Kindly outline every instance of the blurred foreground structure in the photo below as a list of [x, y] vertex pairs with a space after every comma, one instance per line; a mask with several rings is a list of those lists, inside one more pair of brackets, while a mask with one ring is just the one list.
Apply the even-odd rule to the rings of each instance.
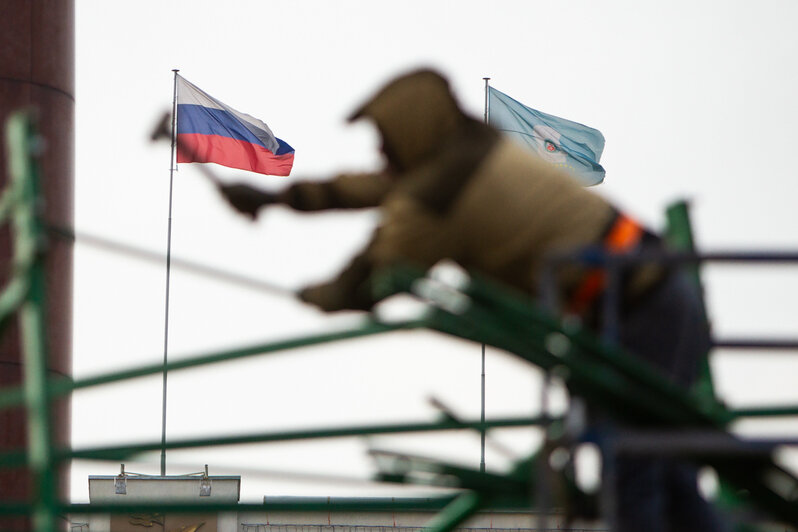
[[[285, 511], [298, 516], [285, 526], [315, 524], [314, 512], [339, 512], [386, 512], [386, 500], [360, 499], [332, 503], [312, 499], [266, 500], [259, 504], [238, 504], [236, 478], [218, 478], [214, 497], [213, 478], [178, 479], [172, 486], [197, 486], [187, 497], [151, 497], [174, 479], [95, 478], [99, 500], [113, 482], [114, 496], [88, 505], [68, 503], [60, 492], [57, 471], [72, 459], [121, 461], [163, 449], [178, 449], [370, 435], [447, 431], [487, 432], [496, 427], [538, 427], [546, 437], [543, 445], [504, 472], [496, 473], [428, 458], [374, 449], [378, 482], [434, 486], [440, 495], [425, 500], [427, 530], [445, 532], [463, 527], [483, 513], [522, 516], [530, 530], [580, 530], [582, 521], [599, 523], [593, 529], [612, 528], [617, 509], [613, 492], [612, 463], [619, 454], [673, 456], [715, 469], [721, 482], [717, 500], [744, 530], [788, 530], [798, 522], [798, 478], [774, 459], [777, 447], [798, 444], [789, 438], [741, 438], [731, 431], [731, 423], [740, 418], [798, 415], [798, 405], [775, 405], [765, 408], [731, 410], [715, 397], [708, 367], [700, 384], [687, 393], [614, 343], [620, 273], [630, 258], [622, 255], [590, 256], [591, 264], [609, 270], [602, 338], [559, 316], [550, 307], [530, 300], [491, 281], [474, 277], [451, 280], [434, 269], [428, 272], [394, 269], [371, 281], [379, 299], [406, 292], [426, 303], [426, 312], [415, 319], [385, 323], [371, 315], [355, 328], [242, 348], [75, 380], [49, 372], [47, 305], [49, 242], [76, 237], [70, 227], [54, 226], [43, 218], [38, 164], [41, 142], [28, 112], [12, 114], [6, 126], [10, 180], [0, 196], [0, 221], [9, 227], [13, 251], [11, 275], [0, 292], [0, 326], [18, 319], [25, 374], [23, 385], [4, 385], [0, 391], [0, 410], [23, 407], [29, 436], [25, 446], [0, 453], [0, 471], [29, 469], [32, 481], [29, 493], [21, 489], [0, 499], [0, 516], [32, 520], [33, 529], [43, 532], [65, 528], [67, 516], [109, 514], [111, 524], [121, 515], [245, 515], [241, 518], [217, 517], [218, 526], [263, 526], [262, 517]], [[80, 449], [73, 449], [58, 440], [58, 408], [73, 391], [140, 377], [388, 332], [426, 329], [495, 347], [543, 370], [548, 384], [554, 377], [566, 385], [572, 400], [565, 417], [554, 417], [545, 408], [537, 417], [463, 421], [445, 413], [438, 422], [347, 427], [236, 435]], [[798, 263], [798, 253], [693, 253], [686, 206], [680, 203], [669, 210], [669, 253], [633, 258], [692, 268], [699, 283], [697, 264], [708, 261], [735, 263]], [[597, 493], [584, 493], [575, 482], [573, 464], [576, 449], [586, 443], [601, 449], [606, 482]], [[610, 417], [627, 421], [645, 420], [645, 428], [619, 432], [611, 425], [588, 426], [579, 406], [582, 400], [601, 407]], [[795, 355], [798, 340], [714, 339], [714, 346], [729, 349], [765, 348]], [[565, 256], [552, 259], [548, 280], [560, 264], [586, 257]], [[366, 517], [350, 517], [346, 526], [367, 526]], [[197, 524], [174, 521], [181, 531]], [[147, 491], [147, 497], [138, 501], [133, 495]], [[421, 510], [415, 500], [409, 514]]]

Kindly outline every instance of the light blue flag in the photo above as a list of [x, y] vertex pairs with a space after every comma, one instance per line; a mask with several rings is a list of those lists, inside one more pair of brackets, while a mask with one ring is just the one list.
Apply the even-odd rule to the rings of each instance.
[[489, 122], [492, 126], [527, 145], [546, 161], [568, 170], [586, 186], [596, 185], [602, 182], [606, 172], [598, 162], [603, 151], [605, 141], [601, 132], [582, 124], [544, 113], [528, 107], [492, 87], [488, 87], [489, 93]]

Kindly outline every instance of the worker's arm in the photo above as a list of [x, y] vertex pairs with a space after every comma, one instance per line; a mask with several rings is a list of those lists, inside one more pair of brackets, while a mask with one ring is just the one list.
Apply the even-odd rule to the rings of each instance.
[[336, 278], [331, 281], [307, 287], [300, 291], [299, 296], [303, 301], [310, 303], [327, 312], [343, 310], [369, 310], [376, 302], [373, 297], [368, 281], [374, 270], [373, 264], [368, 260], [367, 253], [363, 252], [352, 259], [349, 264]]
[[391, 188], [391, 182], [385, 174], [343, 174], [327, 181], [306, 181], [298, 182], [277, 193], [267, 192], [245, 184], [220, 185], [219, 190], [231, 206], [243, 214], [255, 218], [263, 207], [274, 204], [284, 204], [301, 211], [316, 211], [332, 209], [353, 209], [373, 207], [380, 204]]
[[327, 311], [345, 310], [369, 310], [377, 301], [374, 296], [369, 282], [376, 271], [400, 264], [426, 269], [445, 258], [459, 260], [460, 239], [451, 221], [433, 213], [405, 196], [387, 202], [384, 209], [384, 222], [376, 231], [368, 247], [351, 261], [338, 277], [329, 282], [305, 288], [300, 295], [302, 299]]

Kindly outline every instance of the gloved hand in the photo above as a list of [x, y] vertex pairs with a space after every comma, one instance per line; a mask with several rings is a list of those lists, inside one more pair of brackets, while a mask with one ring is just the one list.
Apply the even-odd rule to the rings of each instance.
[[219, 191], [232, 207], [241, 213], [248, 216], [254, 220], [257, 217], [259, 209], [264, 206], [278, 202], [278, 195], [257, 189], [245, 184], [237, 183], [219, 185]]
[[324, 283], [305, 287], [297, 294], [302, 301], [312, 304], [326, 312], [332, 312], [342, 310], [349, 308], [341, 294], [340, 289], [333, 283]]

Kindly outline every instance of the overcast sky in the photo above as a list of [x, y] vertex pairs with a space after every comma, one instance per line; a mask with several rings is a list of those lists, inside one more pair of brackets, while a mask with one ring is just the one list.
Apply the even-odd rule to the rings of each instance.
[[[497, 89], [536, 109], [593, 126], [604, 133], [606, 182], [594, 189], [652, 227], [662, 228], [666, 206], [678, 198], [691, 201], [697, 242], [702, 250], [795, 250], [798, 222], [795, 148], [798, 144], [798, 31], [798, 4], [791, 1], [573, 1], [402, 1], [136, 1], [77, 0], [77, 87], [76, 230], [166, 253], [170, 154], [168, 143], [152, 144], [147, 137], [160, 114], [172, 106], [173, 70], [231, 107], [260, 118], [296, 150], [293, 174], [286, 178], [249, 174], [211, 165], [227, 181], [247, 181], [275, 191], [298, 179], [322, 179], [342, 170], [367, 170], [379, 167], [376, 132], [367, 124], [345, 125], [347, 114], [392, 76], [419, 66], [434, 66], [448, 77], [464, 109], [482, 117], [486, 75]], [[480, 402], [480, 346], [428, 332], [414, 332], [354, 341], [169, 375], [169, 438], [309, 427], [435, 419], [427, 398], [433, 394], [467, 417], [478, 418]], [[378, 219], [374, 212], [299, 215], [281, 207], [268, 210], [255, 224], [231, 211], [193, 165], [183, 164], [174, 178], [172, 255], [295, 288], [332, 276], [367, 240]], [[74, 372], [76, 377], [158, 361], [163, 357], [165, 264], [147, 264], [79, 243], [75, 252]], [[262, 446], [168, 454], [168, 474], [191, 473], [209, 463], [211, 474], [243, 474], [242, 500], [257, 501], [264, 495], [387, 493], [364, 484], [309, 484], [269, 473], [276, 469], [368, 478], [371, 465], [364, 455], [369, 446], [412, 451], [479, 465], [479, 438], [475, 433], [433, 437], [410, 437]], [[356, 313], [328, 317], [294, 300], [271, 296], [172, 270], [170, 355], [173, 359], [225, 347], [298, 336], [357, 322]], [[716, 266], [705, 269], [710, 314], [717, 336], [767, 335], [794, 336], [798, 318], [796, 268]], [[128, 441], [158, 441], [161, 429], [161, 378], [155, 377], [75, 394], [73, 405], [73, 445], [81, 447]], [[733, 406], [798, 401], [797, 365], [782, 355], [718, 353], [713, 361], [720, 392]], [[487, 416], [535, 414], [538, 409], [538, 372], [509, 355], [488, 348]], [[72, 472], [73, 501], [88, 501], [87, 474], [117, 474], [120, 464], [76, 462]], [[520, 457], [531, 451], [532, 431], [504, 431], [494, 435]], [[796, 435], [798, 424], [782, 421], [750, 424], [741, 429], [760, 434]], [[135, 472], [158, 474], [158, 454], [126, 467]], [[508, 458], [488, 448], [488, 470], [507, 467]]]

